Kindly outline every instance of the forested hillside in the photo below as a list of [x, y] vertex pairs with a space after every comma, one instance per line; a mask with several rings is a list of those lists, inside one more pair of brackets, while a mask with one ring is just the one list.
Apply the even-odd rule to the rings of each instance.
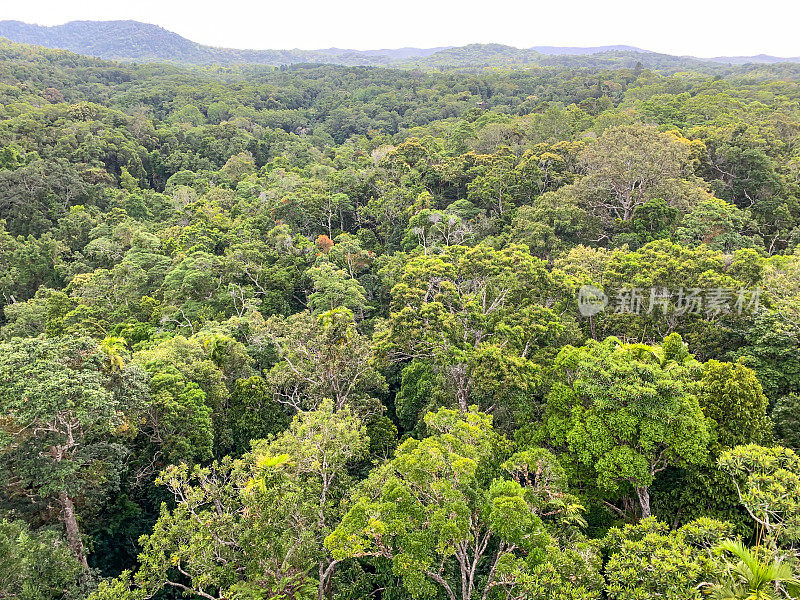
[[413, 48], [358, 50], [334, 48], [312, 50], [292, 49], [254, 50], [213, 47], [197, 43], [156, 25], [134, 21], [74, 21], [50, 27], [7, 20], [0, 22], [0, 37], [18, 43], [38, 45], [110, 60], [173, 63], [188, 65], [240, 65], [245, 64], [278, 66], [302, 63], [335, 64], [349, 66], [391, 66], [402, 68], [472, 71], [493, 67], [560, 66], [598, 68], [634, 68], [638, 62], [644, 67], [668, 73], [692, 69], [714, 74], [722, 69], [721, 65], [798, 62], [799, 58], [783, 58], [765, 55], [725, 57], [707, 59], [661, 54], [626, 45], [582, 47], [537, 46], [530, 48], [520, 48], [499, 44], [471, 44], [459, 47]]
[[431, 70], [325, 65], [184, 67], [110, 62], [3, 41], [0, 54], [0, 598], [31, 600], [255, 599], [666, 600], [797, 598], [800, 573], [800, 132], [800, 64], [653, 70], [606, 53], [594, 67], [576, 67], [571, 57], [550, 57], [542, 66], [460, 70], [458, 49], [417, 59]]

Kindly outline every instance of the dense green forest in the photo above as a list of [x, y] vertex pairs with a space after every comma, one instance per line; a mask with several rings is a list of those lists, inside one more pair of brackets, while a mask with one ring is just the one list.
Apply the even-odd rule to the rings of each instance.
[[613, 62], [578, 68], [565, 56], [538, 67], [451, 69], [441, 60], [424, 69], [321, 65], [184, 67], [106, 62], [65, 52], [1, 42], [0, 58], [0, 599], [45, 600], [209, 599], [665, 600], [798, 598], [800, 581], [800, 64], [701, 67], [675, 72]]

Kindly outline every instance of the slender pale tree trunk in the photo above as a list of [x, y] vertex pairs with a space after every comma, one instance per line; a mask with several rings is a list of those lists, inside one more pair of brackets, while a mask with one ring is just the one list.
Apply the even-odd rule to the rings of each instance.
[[72, 500], [64, 490], [59, 493], [59, 501], [62, 511], [62, 516], [66, 531], [67, 539], [69, 547], [74, 553], [85, 569], [88, 569], [88, 565], [84, 547], [78, 527], [77, 521], [74, 508], [74, 504]]
[[651, 516], [650, 502], [649, 487], [637, 487], [636, 492], [638, 497], [641, 510], [641, 514], [642, 518], [647, 518]]
[[464, 413], [468, 411], [468, 405], [470, 386], [470, 379], [466, 364], [458, 364], [450, 367], [451, 376], [456, 388], [456, 395], [460, 411]]
[[327, 597], [330, 597], [332, 578], [335, 566], [338, 564], [339, 560], [332, 560], [328, 562], [320, 561], [319, 566], [318, 600], [323, 600]]

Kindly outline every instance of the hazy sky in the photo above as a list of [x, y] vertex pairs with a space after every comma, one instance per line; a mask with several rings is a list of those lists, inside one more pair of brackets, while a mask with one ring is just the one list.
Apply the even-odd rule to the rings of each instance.
[[322, 48], [331, 47], [369, 49], [409, 46], [424, 47], [494, 42], [516, 46], [629, 44], [656, 51], [697, 56], [771, 54], [781, 56], [800, 56], [800, 3], [795, 0], [761, 0], [757, 2], [686, 0], [571, 0], [517, 1], [487, 0], [483, 2], [422, 0], [369, 1], [359, 0], [282, 0], [278, 1], [218, 0], [193, 1], [175, 0], [0, 0], [0, 18], [51, 25], [73, 20], [133, 19], [157, 24], [200, 43], [237, 48]]

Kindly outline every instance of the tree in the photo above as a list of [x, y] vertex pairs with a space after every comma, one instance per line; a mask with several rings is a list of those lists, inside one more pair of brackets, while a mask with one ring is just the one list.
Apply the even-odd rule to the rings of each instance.
[[151, 375], [150, 382], [152, 397], [140, 427], [157, 447], [152, 460], [153, 464], [167, 464], [185, 461], [192, 463], [210, 459], [213, 445], [214, 435], [211, 418], [212, 410], [206, 403], [206, 394], [197, 383], [189, 381], [174, 367], [169, 366], [159, 370], [153, 365], [149, 371]]
[[253, 377], [237, 379], [235, 383], [225, 411], [224, 435], [216, 441], [219, 455], [230, 455], [237, 457], [246, 453], [250, 448], [251, 440], [263, 439], [280, 433], [289, 425], [290, 419], [285, 407], [276, 401], [273, 396], [273, 391], [262, 377], [254, 376]]
[[509, 240], [515, 243], [525, 243], [533, 254], [541, 258], [549, 258], [559, 251], [581, 243], [601, 238], [597, 220], [590, 216], [585, 209], [579, 206], [579, 199], [573, 186], [565, 186], [556, 191], [547, 192], [536, 198], [531, 205], [524, 205], [514, 210], [510, 226], [507, 230]]
[[[326, 398], [316, 411], [301, 413], [294, 418], [287, 432], [268, 443], [263, 443], [254, 447], [254, 453], [269, 456], [285, 454], [293, 458], [291, 468], [300, 488], [316, 511], [316, 523], [310, 527], [314, 536], [313, 546], [320, 555], [324, 540], [341, 518], [340, 502], [352, 483], [346, 468], [366, 455], [369, 443], [366, 427], [345, 407], [334, 413], [334, 403]], [[318, 558], [318, 600], [322, 600], [329, 588], [333, 571], [338, 561], [323, 555]]]
[[[257, 301], [259, 308], [265, 315], [278, 314], [286, 314], [292, 310], [292, 305], [299, 304], [295, 292], [301, 286], [296, 273], [307, 269], [312, 255], [310, 251], [311, 242], [301, 236], [293, 235], [288, 225], [282, 224], [268, 229], [263, 236], [267, 241], [261, 241], [262, 233], [257, 231], [247, 232], [242, 239], [232, 244], [227, 251], [229, 270], [235, 276], [230, 292], [246, 296], [252, 289], [252, 294]], [[239, 301], [237, 308], [241, 313], [245, 304]]]
[[539, 383], [541, 368], [551, 345], [557, 345], [574, 333], [557, 313], [567, 294], [561, 283], [547, 272], [543, 261], [531, 256], [526, 247], [514, 244], [499, 251], [483, 244], [471, 248], [460, 246], [445, 247], [439, 255], [415, 255], [403, 267], [392, 290], [391, 315], [375, 334], [380, 356], [392, 363], [405, 363], [413, 360], [430, 361], [441, 381], [446, 383], [451, 401], [464, 412], [474, 402], [487, 410], [513, 411], [518, 403], [526, 402], [534, 386]]
[[267, 333], [280, 358], [264, 377], [273, 390], [275, 400], [297, 411], [313, 408], [326, 398], [332, 398], [336, 411], [348, 404], [360, 414], [365, 415], [379, 410], [379, 404], [373, 395], [383, 389], [385, 383], [381, 374], [377, 371], [369, 341], [357, 331], [351, 312], [341, 307], [316, 316], [307, 312], [295, 314], [288, 318], [272, 317], [267, 323]]
[[678, 209], [669, 205], [663, 198], [653, 198], [634, 209], [632, 220], [619, 225], [620, 233], [615, 234], [612, 240], [613, 245], [617, 247], [627, 244], [631, 249], [635, 250], [652, 241], [662, 239], [669, 239], [680, 214]]
[[[800, 582], [791, 565], [776, 558], [771, 558], [764, 548], [747, 549], [739, 540], [724, 540], [716, 549], [717, 553], [723, 556], [724, 571], [717, 577], [718, 583], [708, 585], [706, 591], [713, 600], [778, 600], [784, 598], [797, 598], [800, 593]], [[728, 556], [732, 554], [733, 560]]]
[[684, 218], [675, 233], [675, 240], [684, 245], [694, 245], [703, 243], [714, 249], [720, 250], [729, 253], [741, 248], [756, 248], [760, 245], [757, 239], [743, 234], [747, 227], [749, 215], [723, 200], [711, 196], [702, 200]]
[[751, 444], [736, 447], [721, 454], [718, 463], [720, 468], [732, 477], [741, 503], [758, 527], [758, 539], [776, 551], [780, 547], [794, 548], [800, 540], [800, 457], [791, 449], [779, 447], [770, 448]]
[[[617, 336], [626, 341], [637, 340], [655, 344], [672, 332], [679, 332], [699, 357], [720, 359], [721, 347], [727, 344], [736, 347], [731, 338], [731, 326], [740, 322], [749, 323], [751, 315], [747, 303], [753, 296], [746, 291], [758, 289], [758, 280], [753, 281], [749, 276], [757, 271], [758, 261], [757, 254], [749, 250], [741, 250], [734, 254], [733, 260], [702, 245], [696, 248], [687, 248], [664, 239], [651, 242], [634, 251], [616, 250], [609, 255], [601, 252], [592, 257], [591, 276], [581, 282], [600, 286], [611, 296], [609, 305], [604, 312], [595, 316], [593, 337]], [[702, 300], [695, 306], [686, 301], [691, 289], [696, 289]], [[715, 305], [705, 299], [722, 289], [722, 300]], [[736, 307], [740, 289], [743, 295], [741, 318]], [[573, 260], [585, 260], [575, 252]], [[638, 293], [641, 303], [634, 301]], [[575, 269], [573, 264], [564, 268]]]
[[33, 532], [24, 522], [1, 519], [0, 524], [0, 554], [3, 558], [0, 568], [0, 598], [23, 600], [79, 600], [83, 591], [78, 582], [82, 576], [84, 567], [59, 535], [52, 531]]
[[713, 420], [712, 428], [714, 441], [723, 448], [731, 448], [738, 445], [763, 443], [771, 438], [771, 423], [766, 414], [768, 402], [761, 385], [753, 370], [740, 363], [725, 363], [712, 359], [702, 365], [702, 377], [699, 382], [697, 394], [705, 416]]
[[401, 578], [404, 587], [413, 597], [433, 597], [442, 590], [450, 600], [486, 599], [494, 589], [512, 589], [517, 581], [507, 575], [515, 568], [517, 559], [541, 549], [548, 539], [541, 520], [528, 500], [524, 489], [517, 481], [500, 478], [491, 479], [491, 464], [504, 440], [493, 430], [490, 416], [477, 412], [474, 407], [469, 412], [441, 409], [424, 417], [431, 436], [421, 440], [409, 439], [398, 448], [394, 459], [384, 467], [374, 471], [355, 496], [352, 506], [325, 544], [335, 559], [373, 557], [391, 561], [393, 572]]
[[367, 307], [364, 288], [350, 275], [328, 262], [324, 262], [308, 269], [307, 274], [312, 279], [314, 291], [309, 295], [309, 306], [315, 314], [319, 314], [341, 308], [347, 309], [358, 315], [363, 319], [365, 310]]
[[707, 458], [702, 463], [671, 470], [658, 485], [659, 511], [664, 519], [678, 522], [681, 518], [690, 519], [699, 515], [726, 519], [736, 524], [743, 533], [751, 530], [750, 521], [741, 506], [729, 476], [718, 468], [717, 462], [721, 453], [737, 445], [763, 443], [771, 439], [771, 423], [766, 413], [768, 402], [753, 371], [739, 362], [735, 363], [720, 362], [712, 359], [703, 364], [695, 388], [699, 403], [708, 420], [710, 439]]
[[689, 371], [695, 367], [679, 335], [671, 334], [659, 348], [640, 344], [624, 344], [612, 337], [600, 342], [591, 341], [581, 348], [565, 347], [555, 360], [555, 380], [546, 401], [545, 424], [552, 443], [565, 451], [592, 474], [600, 491], [608, 493], [635, 492], [638, 499], [641, 517], [646, 519], [651, 513], [649, 489], [657, 474], [674, 464], [698, 464], [705, 460], [709, 436], [707, 420], [689, 386]]
[[133, 598], [150, 597], [164, 587], [176, 589], [191, 597], [219, 600], [231, 598], [308, 597], [314, 594], [322, 600], [337, 562], [324, 553], [321, 542], [339, 516], [337, 505], [350, 484], [347, 468], [366, 453], [367, 439], [364, 426], [345, 408], [335, 413], [331, 400], [325, 400], [316, 411], [298, 413], [286, 433], [257, 443], [252, 452], [237, 460], [226, 458], [207, 467], [182, 465], [168, 467], [157, 479], [174, 497], [176, 505], [171, 511], [164, 504], [151, 534], [141, 538], [140, 568], [129, 582], [127, 573], [92, 597], [97, 600], [116, 594]]
[[114, 468], [110, 463], [122, 450], [112, 442], [114, 433], [134, 425], [127, 419], [136, 407], [137, 394], [116, 385], [121, 376], [104, 367], [104, 354], [98, 350], [96, 342], [84, 338], [18, 339], [0, 344], [0, 413], [3, 417], [0, 435], [5, 455], [3, 463], [13, 474], [13, 488], [28, 490], [41, 500], [57, 499], [70, 548], [83, 566], [87, 567], [86, 554], [73, 499], [88, 487], [102, 485], [105, 469]]
[[476, 157], [476, 163], [471, 172], [473, 179], [468, 185], [468, 199], [478, 206], [485, 207], [486, 211], [495, 212], [501, 216], [507, 211], [512, 208], [521, 180], [520, 174], [513, 169], [517, 160], [507, 147], [502, 147], [493, 155], [480, 155]]
[[248, 152], [243, 152], [230, 157], [220, 171], [229, 178], [236, 184], [249, 175], [255, 172], [256, 168], [252, 154]]
[[590, 202], [597, 213], [628, 222], [634, 215], [634, 210], [653, 198], [662, 197], [672, 206], [678, 199], [675, 193], [667, 193], [666, 187], [679, 178], [683, 168], [689, 159], [688, 141], [669, 133], [661, 133], [656, 128], [630, 125], [606, 129], [596, 142], [587, 146], [581, 157], [588, 174], [587, 178], [581, 185], [589, 190]]
[[335, 245], [328, 251], [328, 259], [332, 261], [338, 266], [349, 274], [351, 278], [354, 278], [367, 269], [374, 259], [374, 253], [363, 248], [361, 240], [355, 236], [347, 233], [343, 233], [335, 238]]
[[202, 462], [211, 458], [216, 442], [226, 443], [226, 409], [233, 386], [238, 378], [252, 376], [251, 360], [242, 344], [229, 337], [225, 328], [215, 324], [188, 338], [177, 335], [136, 353], [133, 359], [150, 374], [151, 401], [142, 417], [140, 429], [152, 444], [152, 455], [142, 467], [159, 471], [166, 463], [183, 461]]
[[403, 247], [410, 250], [421, 245], [425, 254], [435, 251], [437, 247], [462, 244], [471, 232], [469, 228], [460, 217], [445, 211], [434, 210], [426, 208], [413, 215], [409, 220], [409, 225], [403, 239]]
[[607, 583], [606, 592], [611, 600], [675, 598], [697, 600], [701, 598], [700, 584], [715, 572], [715, 565], [711, 558], [711, 549], [732, 532], [729, 524], [708, 519], [702, 519], [689, 523], [677, 531], [671, 531], [667, 525], [650, 516], [636, 524], [611, 529], [603, 540], [604, 549], [610, 554], [605, 569]]
[[165, 316], [164, 321], [174, 322], [177, 327], [186, 328], [193, 334], [197, 330], [198, 325], [214, 316], [228, 304], [226, 278], [221, 259], [204, 251], [197, 250], [179, 259], [165, 275], [163, 286], [165, 303], [171, 310], [171, 314]]
[[782, 397], [800, 391], [800, 356], [797, 351], [800, 340], [800, 331], [797, 320], [792, 312], [762, 310], [757, 313], [737, 331], [734, 341], [739, 343], [730, 351], [731, 359], [741, 359], [743, 363], [755, 371], [767, 397], [773, 402]]
[[75, 204], [89, 205], [97, 195], [97, 186], [87, 183], [74, 166], [64, 159], [44, 160], [34, 160], [14, 171], [6, 170], [0, 172], [0, 219], [6, 220], [10, 231], [16, 235], [40, 234], [50, 229], [59, 217], [65, 216], [71, 206]]

